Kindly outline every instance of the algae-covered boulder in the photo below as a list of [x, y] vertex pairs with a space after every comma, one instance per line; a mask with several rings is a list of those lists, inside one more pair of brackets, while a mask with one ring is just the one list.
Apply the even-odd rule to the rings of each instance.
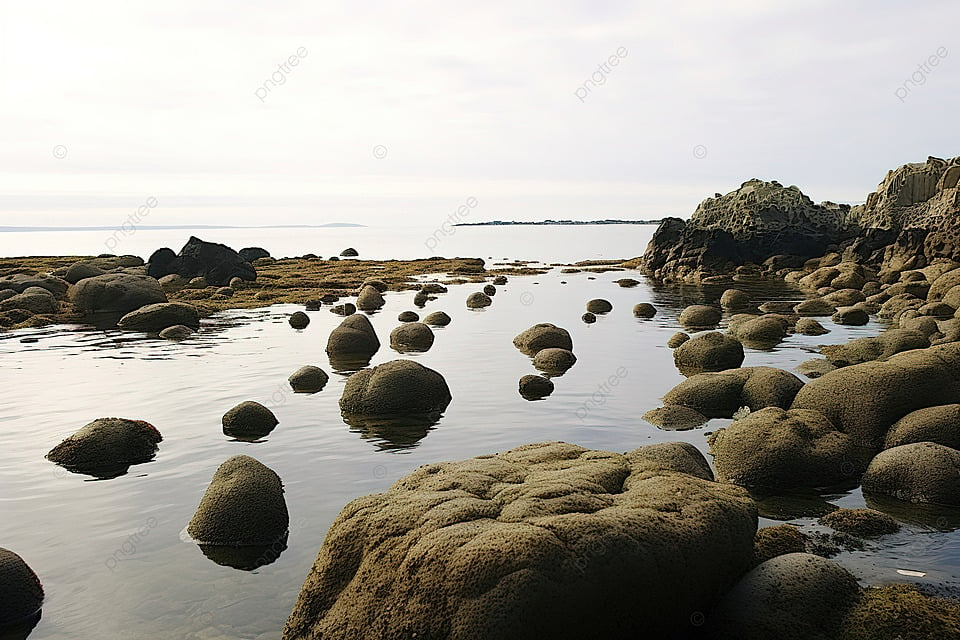
[[101, 477], [111, 477], [123, 474], [130, 465], [147, 462], [154, 458], [162, 437], [157, 429], [145, 421], [120, 418], [99, 418], [89, 423], [49, 451], [45, 457], [71, 471]]
[[743, 345], [735, 337], [716, 332], [707, 332], [695, 336], [689, 340], [684, 342], [673, 351], [674, 361], [679, 371], [684, 375], [688, 376], [706, 372], [715, 372], [740, 367], [744, 359]]
[[872, 538], [897, 532], [901, 527], [896, 520], [889, 515], [872, 509], [851, 509], [841, 508], [819, 518], [818, 523], [838, 531], [846, 533], [863, 538]]
[[678, 319], [679, 323], [684, 327], [690, 329], [700, 329], [714, 327], [720, 322], [722, 315], [720, 310], [711, 306], [698, 304], [686, 307], [681, 313]]
[[884, 586], [866, 589], [857, 605], [848, 611], [837, 638], [844, 640], [916, 640], [960, 638], [960, 603], [954, 600], [933, 597], [923, 593], [915, 585], [901, 584], [893, 584]]
[[19, 555], [5, 548], [0, 547], [0, 634], [12, 626], [26, 622], [39, 612], [44, 599], [44, 591], [40, 581], [34, 572]]
[[539, 399], [550, 395], [554, 389], [554, 384], [549, 378], [542, 376], [529, 374], [521, 377], [519, 381], [519, 392], [521, 396], [527, 399]]
[[244, 401], [227, 411], [222, 417], [223, 434], [240, 439], [259, 439], [269, 434], [278, 425], [278, 420], [271, 410], [265, 406], [254, 401]]
[[933, 442], [956, 449], [960, 450], [960, 404], [949, 404], [924, 408], [909, 413], [892, 425], [884, 438], [884, 449], [919, 442]]
[[315, 393], [321, 391], [329, 380], [328, 375], [322, 368], [310, 365], [306, 365], [298, 369], [288, 377], [288, 381], [294, 391], [298, 393]]
[[675, 349], [690, 339], [690, 335], [684, 332], [677, 332], [669, 338], [667, 342], [667, 346], [672, 349]]
[[861, 481], [863, 494], [875, 494], [892, 497], [905, 502], [926, 503], [960, 507], [960, 451], [933, 442], [921, 442], [902, 445], [881, 451], [870, 463]]
[[19, 273], [8, 274], [0, 277], [0, 290], [9, 289], [21, 294], [31, 287], [39, 287], [45, 289], [51, 293], [58, 299], [64, 299], [68, 292], [69, 284], [66, 280], [50, 275], [36, 274], [38, 275], [31, 275]]
[[432, 347], [435, 337], [433, 332], [427, 324], [419, 322], [407, 322], [396, 327], [390, 334], [390, 344], [393, 349], [400, 352], [423, 352], [427, 351]]
[[760, 564], [742, 578], [739, 582], [725, 597], [722, 603], [707, 622], [720, 640], [836, 640], [845, 615], [859, 601], [860, 591], [855, 577], [835, 563], [815, 555], [804, 553], [791, 553], [777, 556]]
[[802, 553], [807, 549], [808, 538], [794, 526], [787, 524], [782, 524], [776, 526], [762, 527], [756, 532], [754, 541], [755, 563], [758, 565], [772, 558], [790, 553]]
[[466, 306], [471, 309], [485, 308], [492, 304], [492, 300], [490, 296], [483, 292], [474, 292], [469, 295], [466, 300]]
[[877, 336], [856, 339], [842, 345], [826, 345], [821, 348], [821, 352], [834, 366], [841, 367], [877, 360], [885, 360], [897, 353], [917, 349], [921, 349], [929, 346], [929, 341], [926, 336], [919, 332], [905, 329], [889, 329]]
[[429, 314], [423, 318], [424, 324], [442, 327], [449, 325], [451, 321], [451, 319], [449, 315], [442, 311], [436, 311]]
[[862, 471], [865, 461], [857, 461], [855, 446], [850, 436], [837, 430], [821, 413], [811, 410], [785, 410], [775, 407], [768, 407], [754, 412], [724, 428], [718, 429], [708, 439], [718, 475], [721, 479], [746, 487], [766, 492], [778, 492], [796, 489], [828, 487], [850, 482], [858, 471]]
[[674, 465], [691, 465], [675, 452], [615, 454], [557, 442], [526, 445], [506, 452], [459, 462], [428, 464], [396, 482], [387, 492], [360, 498], [347, 505], [331, 526], [284, 630], [284, 640], [326, 637], [342, 640], [393, 638], [516, 640], [678, 636], [695, 630], [690, 612], [710, 610], [719, 595], [751, 565], [756, 517], [754, 504], [741, 489], [673, 470]]
[[739, 315], [731, 319], [728, 329], [728, 333], [733, 336], [746, 347], [758, 349], [769, 349], [777, 345], [786, 337], [789, 324], [787, 320], [782, 316], [774, 314], [759, 316]]
[[402, 311], [398, 316], [398, 321], [403, 323], [410, 322], [415, 322], [419, 321], [419, 314], [413, 311]]
[[362, 287], [358, 295], [356, 303], [356, 308], [363, 311], [374, 311], [379, 309], [384, 306], [385, 302], [380, 290], [370, 284]]
[[533, 365], [537, 370], [553, 374], [561, 374], [566, 371], [576, 363], [577, 359], [573, 352], [565, 349], [555, 348], [540, 349], [533, 359]]
[[869, 321], [869, 312], [859, 305], [838, 307], [831, 318], [835, 323], [843, 325], [861, 326], [866, 325]]
[[70, 295], [75, 308], [81, 314], [92, 314], [103, 313], [123, 315], [147, 305], [167, 302], [167, 297], [156, 278], [120, 273], [108, 273], [100, 276], [83, 279], [71, 288]]
[[517, 335], [513, 340], [513, 344], [520, 350], [528, 355], [535, 355], [539, 350], [547, 348], [560, 348], [573, 351], [573, 344], [570, 335], [566, 330], [549, 323], [539, 323]]
[[281, 479], [275, 472], [255, 459], [245, 455], [237, 455], [228, 459], [218, 467], [187, 529], [188, 534], [200, 545], [251, 546], [270, 545], [283, 538], [287, 532], [289, 520]]
[[359, 371], [348, 378], [339, 402], [341, 410], [346, 413], [363, 416], [376, 416], [414, 414], [438, 414], [443, 412], [451, 400], [451, 395], [446, 382], [441, 374], [418, 363], [410, 360], [393, 360], [369, 369]]
[[891, 425], [912, 411], [936, 405], [960, 403], [960, 344], [952, 343], [895, 354], [885, 361], [867, 362], [838, 369], [809, 382], [798, 393], [791, 408], [814, 409], [823, 413], [836, 428], [853, 436], [857, 444], [875, 452], [880, 450], [887, 432]]
[[371, 356], [379, 350], [380, 342], [370, 321], [365, 315], [352, 314], [346, 317], [339, 326], [334, 329], [329, 336], [326, 348], [326, 354], [333, 356]]
[[748, 308], [751, 303], [750, 296], [746, 293], [737, 289], [727, 289], [722, 293], [719, 301], [722, 308], [730, 310], [738, 310]]
[[698, 427], [706, 423], [708, 418], [695, 409], [681, 405], [673, 405], [669, 404], [649, 411], [642, 415], [642, 419], [664, 430], [686, 430]]
[[749, 367], [713, 373], [705, 373], [692, 376], [671, 389], [664, 397], [664, 404], [685, 406], [694, 409], [708, 418], [730, 418], [741, 407], [747, 406], [752, 412], [767, 407], [788, 408], [805, 383], [790, 372], [771, 367]]
[[168, 327], [179, 325], [184, 325], [198, 330], [200, 324], [200, 318], [198, 310], [193, 305], [177, 302], [172, 303], [158, 303], [144, 306], [125, 315], [118, 321], [118, 326], [123, 329], [148, 332], [158, 332]]
[[654, 317], [657, 312], [656, 308], [650, 303], [638, 303], [633, 308], [633, 315], [638, 318], [648, 319]]
[[794, 329], [796, 333], [803, 335], [808, 335], [815, 336], [829, 333], [829, 330], [817, 321], [811, 318], [800, 318], [796, 323]]

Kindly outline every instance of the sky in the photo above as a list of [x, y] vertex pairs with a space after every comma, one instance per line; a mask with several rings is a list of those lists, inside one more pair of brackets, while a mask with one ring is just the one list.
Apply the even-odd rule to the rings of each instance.
[[950, 0], [910, 3], [854, 0], [841, 2], [538, 0], [474, 3], [428, 1], [302, 2], [144, 2], [0, 1], [0, 226], [119, 225], [150, 201], [148, 224], [436, 224], [474, 197], [467, 221], [688, 217], [699, 201], [755, 177], [797, 186], [816, 201], [861, 202], [889, 170], [905, 163], [959, 155], [960, 3]]

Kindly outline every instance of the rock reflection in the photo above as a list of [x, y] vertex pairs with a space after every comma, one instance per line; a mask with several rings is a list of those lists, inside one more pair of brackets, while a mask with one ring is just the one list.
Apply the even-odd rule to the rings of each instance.
[[438, 423], [441, 416], [439, 412], [410, 415], [375, 416], [361, 415], [343, 412], [342, 416], [345, 423], [349, 426], [351, 431], [358, 433], [363, 438], [371, 441], [379, 450], [390, 451], [398, 451], [409, 450], [419, 446], [420, 442]]
[[252, 571], [275, 562], [287, 548], [288, 534], [285, 533], [282, 537], [270, 545], [238, 546], [203, 544], [198, 544], [199, 548], [207, 558], [219, 565], [245, 571]]
[[913, 503], [901, 501], [887, 496], [864, 494], [865, 503], [868, 507], [888, 514], [903, 523], [917, 525], [933, 530], [944, 532], [950, 532], [960, 529], [960, 508], [923, 503]]

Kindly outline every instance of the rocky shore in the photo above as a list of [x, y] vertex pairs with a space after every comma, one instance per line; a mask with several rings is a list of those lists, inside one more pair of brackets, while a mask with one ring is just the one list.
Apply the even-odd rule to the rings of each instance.
[[[329, 529], [284, 630], [284, 640], [404, 638], [670, 638], [762, 639], [960, 638], [960, 604], [911, 585], [865, 586], [830, 558], [841, 543], [854, 545], [898, 531], [898, 515], [920, 504], [960, 510], [960, 161], [932, 159], [893, 170], [862, 205], [813, 204], [797, 187], [751, 179], [734, 192], [705, 200], [688, 220], [664, 219], [642, 258], [616, 265], [578, 265], [585, 268], [636, 268], [662, 283], [719, 285], [705, 302], [684, 308], [669, 347], [684, 378], [643, 419], [664, 429], [692, 429], [719, 417], [732, 422], [708, 435], [712, 466], [694, 445], [672, 441], [613, 453], [562, 442], [538, 442], [461, 461], [428, 463], [398, 480], [386, 491], [350, 501]], [[393, 261], [273, 259], [261, 248], [233, 249], [192, 238], [179, 253], [161, 248], [145, 262], [132, 256], [0, 260], [0, 323], [10, 328], [72, 319], [183, 339], [200, 327], [200, 318], [221, 309], [293, 302], [347, 316], [329, 335], [326, 350], [332, 366], [351, 372], [338, 403], [345, 421], [361, 429], [417, 439], [454, 401], [442, 374], [410, 360], [395, 360], [367, 368], [382, 342], [365, 314], [382, 308], [387, 290], [416, 290], [415, 303], [445, 293], [450, 282], [486, 284], [464, 301], [468, 308], [496, 308], [498, 280], [480, 259]], [[289, 521], [280, 477], [253, 457], [233, 456], [218, 468], [187, 530], [214, 562], [245, 569], [284, 550]], [[49, 459], [73, 471], [108, 478], [156, 455], [161, 436], [144, 421], [101, 417], [48, 453]], [[878, 316], [889, 325], [880, 335], [820, 347], [820, 355], [793, 372], [769, 366], [743, 367], [746, 349], [771, 349], [794, 334], [819, 335], [827, 331], [816, 317], [858, 327]], [[828, 509], [819, 522], [837, 533], [825, 542], [790, 526], [757, 528], [769, 500], [795, 494], [811, 496], [857, 488], [879, 509]], [[523, 376], [518, 392], [527, 399], [546, 397], [555, 389], [549, 375], [575, 366], [574, 344], [567, 329], [543, 321], [518, 334], [513, 343], [544, 376]], [[15, 553], [0, 549], [3, 569], [34, 596], [0, 611], [0, 623], [34, 617], [44, 597], [37, 577]], [[224, 413], [224, 434], [255, 442], [279, 423], [268, 408], [248, 401]], [[427, 351], [444, 319], [407, 311], [389, 339], [395, 351]], [[755, 304], [737, 283], [784, 279], [806, 293], [801, 302]], [[290, 375], [292, 388], [322, 390], [329, 376], [316, 366]], [[609, 301], [597, 297], [586, 303], [585, 324], [614, 311]], [[641, 302], [632, 312], [640, 323], [656, 315], [654, 306]], [[301, 331], [310, 317], [291, 315], [290, 325]]]

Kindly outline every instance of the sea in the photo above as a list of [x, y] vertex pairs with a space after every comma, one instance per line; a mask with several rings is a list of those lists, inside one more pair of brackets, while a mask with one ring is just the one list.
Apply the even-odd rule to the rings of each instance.
[[[706, 435], [731, 421], [718, 419], [691, 431], [664, 431], [642, 420], [682, 378], [665, 343], [679, 329], [678, 314], [687, 304], [717, 302], [722, 286], [661, 286], [635, 271], [561, 273], [558, 266], [538, 276], [511, 275], [484, 310], [467, 310], [465, 300], [479, 285], [455, 285], [421, 310], [413, 306], [413, 292], [387, 292], [385, 307], [369, 316], [383, 344], [371, 364], [408, 357], [443, 374], [454, 399], [438, 423], [408, 438], [351, 427], [340, 414], [338, 400], [350, 371], [335, 372], [324, 351], [327, 335], [342, 319], [325, 309], [307, 312], [312, 322], [302, 331], [292, 330], [287, 321], [297, 304], [224, 312], [205, 319], [198, 335], [179, 343], [144, 334], [67, 325], [0, 333], [0, 545], [19, 553], [39, 575], [47, 593], [42, 615], [30, 639], [118, 639], [277, 640], [333, 519], [352, 498], [383, 491], [420, 465], [499, 452], [527, 443], [558, 440], [618, 453], [656, 442], [686, 441], [707, 454]], [[313, 253], [327, 258], [353, 246], [362, 258], [482, 257], [491, 265], [522, 260], [548, 265], [641, 256], [655, 227], [640, 225], [508, 226], [431, 228], [384, 228], [141, 230], [122, 238], [110, 253], [146, 256], [164, 245], [177, 250], [192, 235], [238, 248], [258, 245], [278, 257]], [[218, 465], [236, 453], [253, 456], [281, 476], [291, 520], [287, 547], [254, 570], [236, 569], [206, 556], [184, 531]], [[916, 506], [873, 504], [891, 512], [904, 524], [902, 530], [836, 556], [864, 585], [914, 581], [937, 589], [960, 590], [960, 521], [954, 515]], [[89, 421], [110, 416], [147, 420], [164, 435], [156, 458], [112, 479], [99, 480], [67, 471], [43, 458], [49, 450]], [[529, 358], [512, 346], [513, 337], [537, 322], [551, 322], [570, 330], [578, 360], [566, 374], [554, 378], [555, 392], [545, 399], [530, 402], [518, 394], [518, 378], [535, 371]], [[94, 255], [106, 252], [107, 231], [0, 232], [0, 255]], [[820, 337], [790, 336], [772, 350], [747, 349], [744, 366], [769, 365], [789, 370], [817, 355], [818, 346], [878, 334], [886, 325], [875, 319], [863, 327], [840, 326], [821, 318], [830, 333]], [[781, 501], [762, 507], [761, 527], [788, 521], [809, 533], [830, 534], [815, 522], [825, 504], [856, 508], [869, 504], [858, 489]], [[401, 354], [391, 350], [387, 336], [403, 310], [446, 311], [452, 319], [425, 354]], [[277, 415], [279, 426], [259, 442], [240, 442], [222, 434], [221, 416], [246, 399], [263, 403]], [[331, 375], [325, 389], [315, 394], [293, 394], [286, 377], [303, 365], [318, 365]], [[756, 300], [803, 300], [804, 294], [782, 282], [737, 283]], [[614, 308], [591, 325], [580, 321], [587, 300], [607, 298]], [[636, 319], [630, 310], [639, 302], [650, 302], [659, 310], [653, 319]], [[628, 276], [641, 282], [623, 289], [615, 281]]]

